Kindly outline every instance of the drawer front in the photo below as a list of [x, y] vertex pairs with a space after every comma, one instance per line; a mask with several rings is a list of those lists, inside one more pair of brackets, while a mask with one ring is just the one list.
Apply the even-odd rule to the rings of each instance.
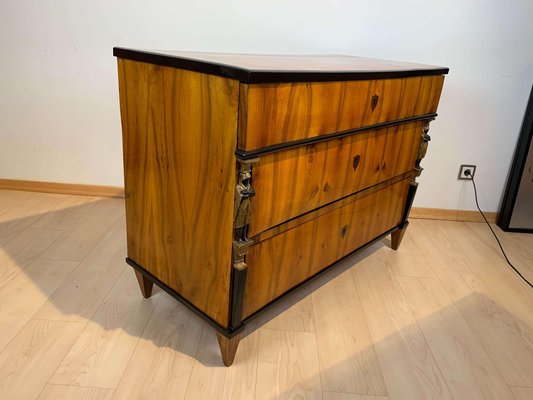
[[252, 181], [256, 193], [253, 199], [253, 211], [250, 218], [249, 235], [253, 236], [273, 226], [368, 187], [414, 169], [424, 123], [420, 121], [376, 130], [372, 130], [344, 137], [261, 156], [258, 162], [252, 167]]
[[363, 127], [436, 112], [444, 79], [443, 75], [409, 78], [363, 81], [271, 84], [241, 84], [240, 88], [238, 142], [238, 149], [245, 151], [251, 151], [265, 147]]
[[411, 178], [407, 178], [316, 218], [256, 244], [251, 247], [247, 255], [248, 269], [243, 310], [244, 319], [289, 290], [356, 249], [387, 231], [400, 224], [405, 204], [406, 197]]

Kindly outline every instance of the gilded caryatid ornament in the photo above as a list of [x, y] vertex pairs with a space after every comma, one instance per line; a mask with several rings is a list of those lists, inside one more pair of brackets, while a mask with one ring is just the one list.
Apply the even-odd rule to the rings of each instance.
[[234, 218], [235, 240], [246, 240], [247, 230], [251, 213], [252, 202], [251, 200], [255, 193], [251, 181], [252, 177], [251, 170], [252, 164], [258, 161], [256, 157], [255, 159], [245, 160], [238, 160], [240, 167], [239, 167], [237, 183], [235, 192], [234, 207]]
[[255, 194], [252, 184], [252, 164], [258, 161], [258, 158], [246, 160], [238, 160], [239, 166], [234, 202], [234, 218], [233, 225], [234, 229], [233, 246], [232, 301], [232, 305], [230, 315], [230, 326], [234, 328], [242, 325], [242, 306], [244, 299], [244, 293], [248, 266], [246, 262], [246, 255], [253, 242], [247, 237], [250, 218], [252, 207], [252, 198]]
[[426, 155], [428, 147], [428, 143], [431, 139], [428, 133], [429, 129], [429, 125], [430, 121], [428, 119], [423, 126], [422, 131], [417, 157], [415, 164], [415, 177], [421, 176], [423, 169], [420, 165], [422, 160]]
[[239, 168], [234, 201], [234, 266], [239, 269], [245, 268], [244, 257], [248, 249], [253, 242], [248, 239], [247, 235], [252, 206], [252, 198], [255, 194], [252, 184], [252, 174], [251, 172], [252, 164], [258, 161], [258, 158], [247, 160], [239, 160]]

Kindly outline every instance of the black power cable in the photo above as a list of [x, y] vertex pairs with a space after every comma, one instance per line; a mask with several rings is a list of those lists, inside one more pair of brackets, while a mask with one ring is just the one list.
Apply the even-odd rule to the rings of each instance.
[[464, 170], [464, 176], [469, 176], [472, 182], [474, 190], [476, 206], [496, 240], [498, 244], [505, 259], [511, 268], [519, 275], [521, 279], [525, 282], [533, 289], [533, 284], [527, 280], [517, 268], [512, 264], [507, 256], [499, 239], [479, 206], [477, 190], [474, 179], [469, 169]]

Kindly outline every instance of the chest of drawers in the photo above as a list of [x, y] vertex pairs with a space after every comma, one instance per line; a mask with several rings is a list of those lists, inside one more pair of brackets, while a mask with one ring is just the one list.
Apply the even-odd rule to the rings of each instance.
[[114, 48], [118, 64], [124, 159], [128, 253], [127, 261], [135, 270], [143, 295], [149, 298], [154, 282], [216, 328], [224, 363], [231, 366], [244, 325], [267, 307], [316, 276], [343, 257], [391, 234], [391, 246], [396, 250], [405, 231], [427, 144], [429, 123], [435, 116], [447, 68], [344, 56], [270, 56], [175, 52], [153, 52]]

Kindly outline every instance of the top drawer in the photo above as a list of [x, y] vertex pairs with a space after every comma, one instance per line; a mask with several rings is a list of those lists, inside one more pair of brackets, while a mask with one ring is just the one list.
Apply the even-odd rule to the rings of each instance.
[[240, 84], [240, 90], [238, 140], [238, 149], [245, 151], [250, 151], [278, 144], [306, 139], [314, 137], [417, 116], [435, 113], [443, 84], [444, 76], [433, 76], [378, 80], [331, 82], [260, 84]]

